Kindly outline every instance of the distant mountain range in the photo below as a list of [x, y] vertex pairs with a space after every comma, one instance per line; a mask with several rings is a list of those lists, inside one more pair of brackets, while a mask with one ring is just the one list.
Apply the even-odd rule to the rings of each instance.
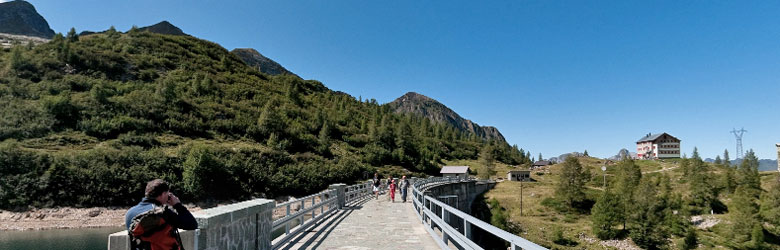
[[496, 140], [501, 142], [505, 142], [503, 135], [499, 132], [497, 128], [490, 126], [481, 126], [469, 120], [465, 119], [443, 104], [429, 97], [413, 92], [409, 92], [404, 95], [391, 102], [386, 104], [394, 113], [411, 113], [423, 116], [435, 122], [447, 123], [460, 130], [476, 134], [478, 137], [489, 140]]
[[[777, 171], [778, 169], [777, 160], [765, 159], [760, 159], [759, 162], [759, 171]], [[736, 160], [731, 160], [731, 165], [737, 165], [741, 164], [742, 160], [743, 159], [734, 159]], [[703, 161], [711, 163], [715, 160], [711, 158], [707, 158]]]
[[48, 23], [36, 10], [33, 5], [25, 1], [18, 0], [9, 2], [0, 3], [0, 33], [38, 37], [50, 39], [55, 35], [55, 32], [50, 28]]

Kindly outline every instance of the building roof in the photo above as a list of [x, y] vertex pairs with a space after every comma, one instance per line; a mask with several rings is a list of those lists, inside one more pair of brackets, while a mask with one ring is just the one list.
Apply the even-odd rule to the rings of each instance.
[[442, 174], [460, 174], [467, 173], [469, 168], [469, 166], [443, 166], [440, 172]]
[[641, 138], [637, 141], [637, 143], [649, 141], [654, 141], [663, 135], [667, 135], [678, 140], [680, 140], [679, 139], [664, 132], [665, 133], [651, 134], [650, 134]]
[[512, 173], [525, 172], [529, 172], [532, 170], [511, 170], [509, 171], [508, 172], [508, 173]]
[[533, 163], [533, 166], [544, 166], [549, 165], [552, 163], [549, 161], [537, 161]]

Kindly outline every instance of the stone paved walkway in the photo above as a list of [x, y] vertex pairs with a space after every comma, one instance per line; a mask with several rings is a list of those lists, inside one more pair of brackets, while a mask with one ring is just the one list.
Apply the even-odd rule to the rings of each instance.
[[391, 203], [384, 194], [378, 200], [372, 199], [365, 200], [351, 207], [338, 211], [308, 231], [303, 235], [291, 241], [292, 242], [282, 249], [426, 249], [440, 249], [425, 229], [415, 214], [411, 200], [401, 204], [398, 194], [396, 202]]

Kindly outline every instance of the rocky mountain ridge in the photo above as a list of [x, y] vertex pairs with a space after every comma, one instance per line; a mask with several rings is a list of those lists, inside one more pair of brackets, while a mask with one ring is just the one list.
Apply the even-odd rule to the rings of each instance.
[[271, 59], [264, 56], [256, 50], [252, 48], [236, 48], [230, 52], [240, 58], [249, 66], [255, 68], [264, 73], [271, 75], [278, 75], [287, 74], [297, 76], [297, 75], [289, 71], [281, 65]]
[[411, 113], [423, 116], [435, 122], [447, 123], [460, 130], [476, 134], [479, 137], [488, 140], [496, 140], [505, 143], [505, 139], [497, 128], [490, 126], [480, 126], [470, 120], [464, 118], [443, 104], [429, 97], [413, 92], [408, 93], [387, 104], [394, 113]]
[[19, 0], [1, 3], [0, 4], [0, 33], [38, 37], [50, 39], [56, 34], [50, 27], [48, 23], [36, 10], [33, 5], [25, 1]]

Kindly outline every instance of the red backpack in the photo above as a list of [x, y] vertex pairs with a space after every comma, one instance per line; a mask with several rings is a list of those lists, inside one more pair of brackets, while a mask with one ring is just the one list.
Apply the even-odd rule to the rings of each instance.
[[129, 232], [131, 249], [134, 250], [184, 250], [182, 246], [178, 230], [165, 221], [163, 214], [166, 208], [162, 206], [155, 206], [155, 208], [136, 215], [131, 221]]

